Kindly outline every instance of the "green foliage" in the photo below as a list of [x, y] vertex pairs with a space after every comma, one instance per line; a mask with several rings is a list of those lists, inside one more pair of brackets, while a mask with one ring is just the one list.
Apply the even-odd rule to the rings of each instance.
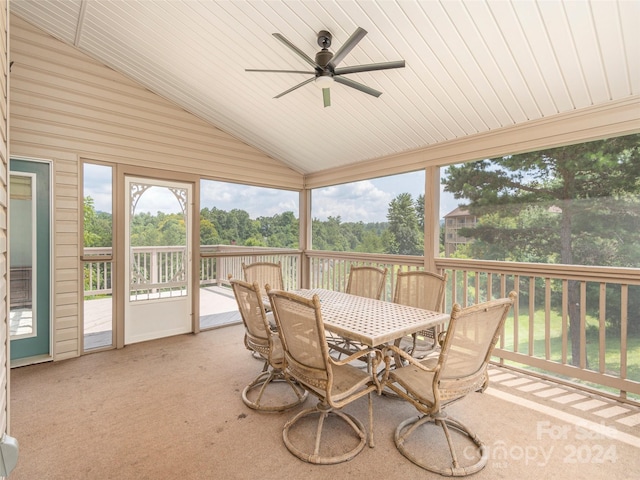
[[424, 232], [425, 207], [424, 201], [424, 195], [420, 194], [416, 200], [414, 206], [416, 213], [417, 217], [418, 225], [421, 231]]
[[[399, 195], [389, 204], [388, 222], [342, 222], [340, 216], [330, 217], [325, 221], [314, 219], [312, 223], [313, 247], [319, 250], [421, 255], [423, 250], [424, 208], [422, 195], [414, 202], [409, 193]], [[238, 209], [226, 211], [213, 207], [202, 209], [200, 213], [200, 245], [225, 245], [256, 246], [278, 248], [299, 248], [299, 220], [289, 211], [271, 216], [252, 219], [246, 211]], [[136, 214], [131, 223], [131, 245], [136, 246], [164, 246], [179, 245], [185, 243], [186, 227], [181, 214], [143, 213]], [[95, 211], [92, 198], [85, 197], [85, 246], [111, 246], [111, 215]]]
[[412, 197], [409, 193], [401, 193], [390, 202], [387, 218], [389, 221], [389, 230], [394, 238], [388, 253], [406, 255], [422, 255], [424, 242], [423, 231], [420, 230], [417, 212]]
[[589, 265], [628, 266], [638, 267], [640, 211], [640, 134], [611, 139], [479, 161], [448, 167], [447, 176], [443, 181], [446, 191], [453, 193], [455, 198], [467, 200], [470, 213], [480, 218], [475, 228], [462, 230], [461, 234], [478, 242], [474, 249], [475, 258]]
[[93, 199], [89, 196], [84, 198], [84, 230], [83, 234], [85, 247], [112, 247], [112, 215], [104, 212], [96, 212]]
[[[447, 176], [443, 181], [446, 191], [453, 193], [455, 198], [468, 201], [468, 210], [479, 219], [475, 227], [460, 230], [461, 235], [475, 240], [467, 251], [473, 258], [533, 262], [634, 267], [640, 266], [640, 243], [637, 236], [640, 231], [640, 134], [484, 160], [448, 167]], [[571, 281], [569, 285], [569, 312], [574, 362], [578, 360], [579, 302], [578, 283]], [[607, 305], [607, 317], [615, 330], [619, 328], [620, 303]], [[629, 329], [640, 329], [640, 315], [637, 308], [630, 311]], [[590, 313], [599, 307], [590, 305]]]

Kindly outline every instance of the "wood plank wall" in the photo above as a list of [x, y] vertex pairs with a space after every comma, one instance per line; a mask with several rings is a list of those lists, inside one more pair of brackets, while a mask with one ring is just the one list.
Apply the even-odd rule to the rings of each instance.
[[158, 96], [129, 79], [12, 15], [10, 19], [11, 59], [14, 63], [11, 74], [10, 95], [11, 122], [10, 127], [12, 156], [53, 160], [54, 210], [54, 344], [53, 353], [55, 361], [80, 355], [82, 283], [80, 262], [81, 166], [82, 160], [131, 165], [184, 173], [211, 179], [263, 186], [299, 190], [303, 188], [302, 175]]

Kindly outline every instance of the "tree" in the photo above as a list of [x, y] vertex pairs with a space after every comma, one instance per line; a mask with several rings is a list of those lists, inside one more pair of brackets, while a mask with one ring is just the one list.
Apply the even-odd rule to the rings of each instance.
[[260, 233], [267, 243], [267, 246], [279, 248], [297, 248], [299, 239], [299, 222], [292, 211], [288, 211], [281, 214], [276, 214], [272, 217], [258, 217], [257, 221], [259, 225], [259, 229]]
[[213, 223], [209, 220], [205, 218], [201, 214], [200, 225], [200, 245], [215, 245], [220, 243], [220, 238], [216, 229]]
[[424, 232], [425, 210], [425, 203], [424, 194], [420, 194], [415, 202], [415, 209], [418, 221], [419, 228]]
[[370, 231], [366, 231], [363, 235], [362, 240], [355, 249], [359, 252], [370, 253], [384, 253], [385, 249], [382, 238], [381, 236]]
[[420, 230], [415, 207], [411, 194], [407, 193], [401, 193], [390, 202], [387, 217], [389, 221], [389, 230], [393, 237], [393, 241], [389, 248], [388, 253], [406, 255], [423, 255], [423, 234]]
[[348, 251], [350, 243], [347, 238], [346, 231], [342, 225], [340, 216], [335, 217], [329, 216], [326, 221], [322, 222], [315, 219], [312, 224], [312, 236], [314, 249], [338, 251]]
[[98, 235], [94, 231], [93, 227], [95, 222], [96, 214], [94, 206], [94, 200], [89, 196], [84, 197], [84, 210], [83, 215], [84, 227], [83, 238], [85, 247], [90, 247], [95, 246], [99, 239]]
[[[453, 193], [455, 198], [468, 200], [469, 212], [481, 219], [475, 228], [463, 229], [461, 234], [493, 248], [494, 254], [501, 251], [521, 261], [522, 257], [566, 264], [626, 264], [638, 261], [627, 257], [626, 249], [632, 254], [637, 252], [640, 217], [637, 195], [640, 191], [640, 134], [467, 163], [448, 168], [448, 175], [443, 181], [446, 191]], [[580, 365], [580, 338], [579, 284], [570, 280], [568, 294], [573, 365]], [[626, 219], [611, 226], [612, 219]]]
[[88, 196], [84, 198], [84, 228], [83, 235], [84, 247], [112, 247], [112, 214], [95, 210], [93, 197]]

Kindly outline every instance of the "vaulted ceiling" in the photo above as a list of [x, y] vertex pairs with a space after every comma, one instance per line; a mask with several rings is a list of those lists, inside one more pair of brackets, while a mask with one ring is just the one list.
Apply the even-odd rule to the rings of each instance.
[[[320, 0], [257, 1], [253, 0], [121, 0], [11, 0], [11, 12], [147, 87], [152, 91], [305, 174], [426, 147], [448, 141], [635, 96], [640, 93], [640, 1], [631, 0], [512, 0], [465, 1], [455, 0]], [[351, 79], [383, 93], [378, 98], [341, 84], [331, 86], [331, 107], [324, 108], [322, 91], [310, 82], [277, 99], [272, 98], [314, 75], [248, 72], [244, 69], [314, 70], [307, 62], [273, 34], [277, 32], [313, 59], [318, 50], [317, 33], [326, 29], [333, 35], [332, 52], [344, 44], [359, 26], [369, 33], [345, 56], [339, 66], [344, 67], [405, 59], [407, 67], [346, 75]]]

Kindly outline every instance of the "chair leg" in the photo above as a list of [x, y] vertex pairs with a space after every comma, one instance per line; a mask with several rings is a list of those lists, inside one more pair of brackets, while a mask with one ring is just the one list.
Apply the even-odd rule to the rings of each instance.
[[[243, 402], [249, 407], [256, 410], [268, 412], [278, 412], [290, 409], [304, 402], [308, 396], [308, 392], [302, 387], [283, 374], [282, 370], [271, 369], [267, 368], [262, 371], [250, 384], [245, 387], [242, 393]], [[296, 397], [290, 401], [281, 402], [277, 403], [265, 401], [263, 403], [263, 398], [268, 386], [282, 382], [286, 382]], [[253, 391], [259, 389], [254, 399], [251, 399]]]
[[[465, 476], [478, 472], [486, 466], [488, 459], [488, 452], [482, 441], [462, 423], [448, 416], [443, 411], [435, 414], [413, 417], [406, 420], [397, 427], [394, 436], [396, 446], [403, 455], [418, 466], [432, 472], [445, 476]], [[451, 465], [444, 467], [428, 463], [427, 459], [419, 457], [414, 451], [425, 452], [420, 446], [408, 447], [409, 438], [421, 427], [432, 424], [442, 428], [447, 444], [451, 458]], [[456, 430], [468, 438], [475, 445], [475, 453], [479, 458], [474, 464], [461, 466], [457, 457], [452, 437], [449, 428]]]
[[375, 445], [374, 441], [373, 422], [373, 401], [372, 392], [368, 392], [368, 402], [369, 412], [368, 410], [369, 418], [369, 447], [373, 449]]
[[[287, 421], [283, 429], [283, 439], [286, 447], [292, 454], [304, 461], [314, 464], [326, 465], [344, 462], [352, 459], [363, 449], [367, 442], [367, 433], [362, 423], [354, 417], [339, 410], [333, 409], [320, 401], [316, 407], [303, 410]], [[355, 447], [343, 453], [335, 455], [323, 455], [322, 450], [323, 443], [322, 437], [325, 421], [330, 417], [335, 417], [345, 423], [356, 436], [358, 443]], [[291, 428], [301, 420], [312, 415], [317, 415], [318, 417], [313, 446], [313, 451], [296, 445], [291, 438], [290, 432]], [[325, 439], [325, 443], [331, 441]]]
[[339, 360], [344, 356], [346, 357], [358, 352], [362, 349], [362, 345], [347, 338], [341, 337], [335, 334], [328, 332], [327, 335], [327, 341], [331, 355], [334, 359]]

